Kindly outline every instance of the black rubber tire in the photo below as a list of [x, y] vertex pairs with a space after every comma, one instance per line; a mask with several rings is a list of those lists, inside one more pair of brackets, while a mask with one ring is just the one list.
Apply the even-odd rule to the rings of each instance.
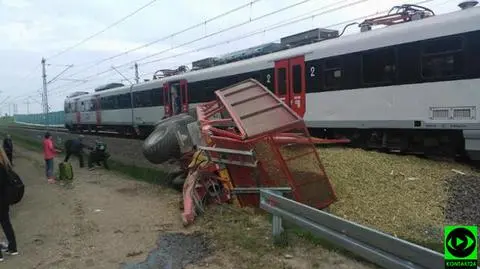
[[197, 116], [197, 112], [196, 107], [192, 107], [194, 108], [190, 108], [188, 112], [188, 116], [189, 115], [194, 118], [196, 119], [198, 118]]
[[152, 163], [157, 164], [163, 163], [173, 158], [177, 158], [181, 157], [180, 149], [176, 135], [176, 131], [180, 128], [179, 125], [185, 125], [194, 121], [194, 118], [186, 114], [171, 117], [169, 121], [161, 122], [149, 136], [145, 140], [143, 144], [143, 154], [146, 159]]

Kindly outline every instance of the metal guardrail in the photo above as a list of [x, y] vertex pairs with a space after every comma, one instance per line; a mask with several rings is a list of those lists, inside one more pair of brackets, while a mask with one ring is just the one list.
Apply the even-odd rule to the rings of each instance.
[[320, 238], [330, 242], [364, 258], [384, 268], [393, 269], [415, 268], [432, 269], [437, 269], [444, 268], [445, 264], [443, 254], [364, 226], [341, 218], [325, 212], [283, 197], [281, 193], [270, 190], [260, 190], [260, 207], [273, 215], [273, 237], [278, 239], [283, 231], [282, 224], [282, 219], [298, 225], [304, 229], [309, 231]]

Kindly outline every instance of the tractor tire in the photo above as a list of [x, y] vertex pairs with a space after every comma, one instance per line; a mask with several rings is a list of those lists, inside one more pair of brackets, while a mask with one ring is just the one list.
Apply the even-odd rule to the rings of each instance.
[[181, 125], [185, 125], [196, 120], [190, 116], [185, 114], [172, 117], [167, 121], [162, 122], [156, 126], [155, 130], [145, 139], [143, 146], [143, 154], [146, 159], [152, 163], [157, 164], [163, 163], [173, 158], [181, 158], [181, 153], [179, 143], [177, 139], [176, 133], [179, 129]]
[[188, 112], [188, 116], [189, 115], [195, 119], [197, 119], [197, 112], [196, 107], [192, 107], [194, 108], [190, 108]]

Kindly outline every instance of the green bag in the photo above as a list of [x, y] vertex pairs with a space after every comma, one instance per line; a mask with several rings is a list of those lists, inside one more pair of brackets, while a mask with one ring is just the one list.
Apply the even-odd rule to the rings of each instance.
[[73, 169], [71, 163], [67, 162], [63, 162], [59, 164], [59, 179], [62, 180], [73, 180]]

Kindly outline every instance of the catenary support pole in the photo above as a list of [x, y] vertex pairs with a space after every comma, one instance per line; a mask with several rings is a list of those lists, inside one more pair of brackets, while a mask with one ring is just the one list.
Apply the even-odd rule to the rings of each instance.
[[43, 110], [45, 118], [45, 123], [47, 130], [49, 127], [49, 113], [48, 94], [47, 85], [46, 66], [46, 61], [43, 57], [41, 62], [42, 64], [42, 69], [43, 89], [43, 99], [42, 97], [43, 105]]
[[135, 79], [137, 85], [139, 82], [139, 78], [138, 65], [136, 62], [134, 66], [135, 68]]

